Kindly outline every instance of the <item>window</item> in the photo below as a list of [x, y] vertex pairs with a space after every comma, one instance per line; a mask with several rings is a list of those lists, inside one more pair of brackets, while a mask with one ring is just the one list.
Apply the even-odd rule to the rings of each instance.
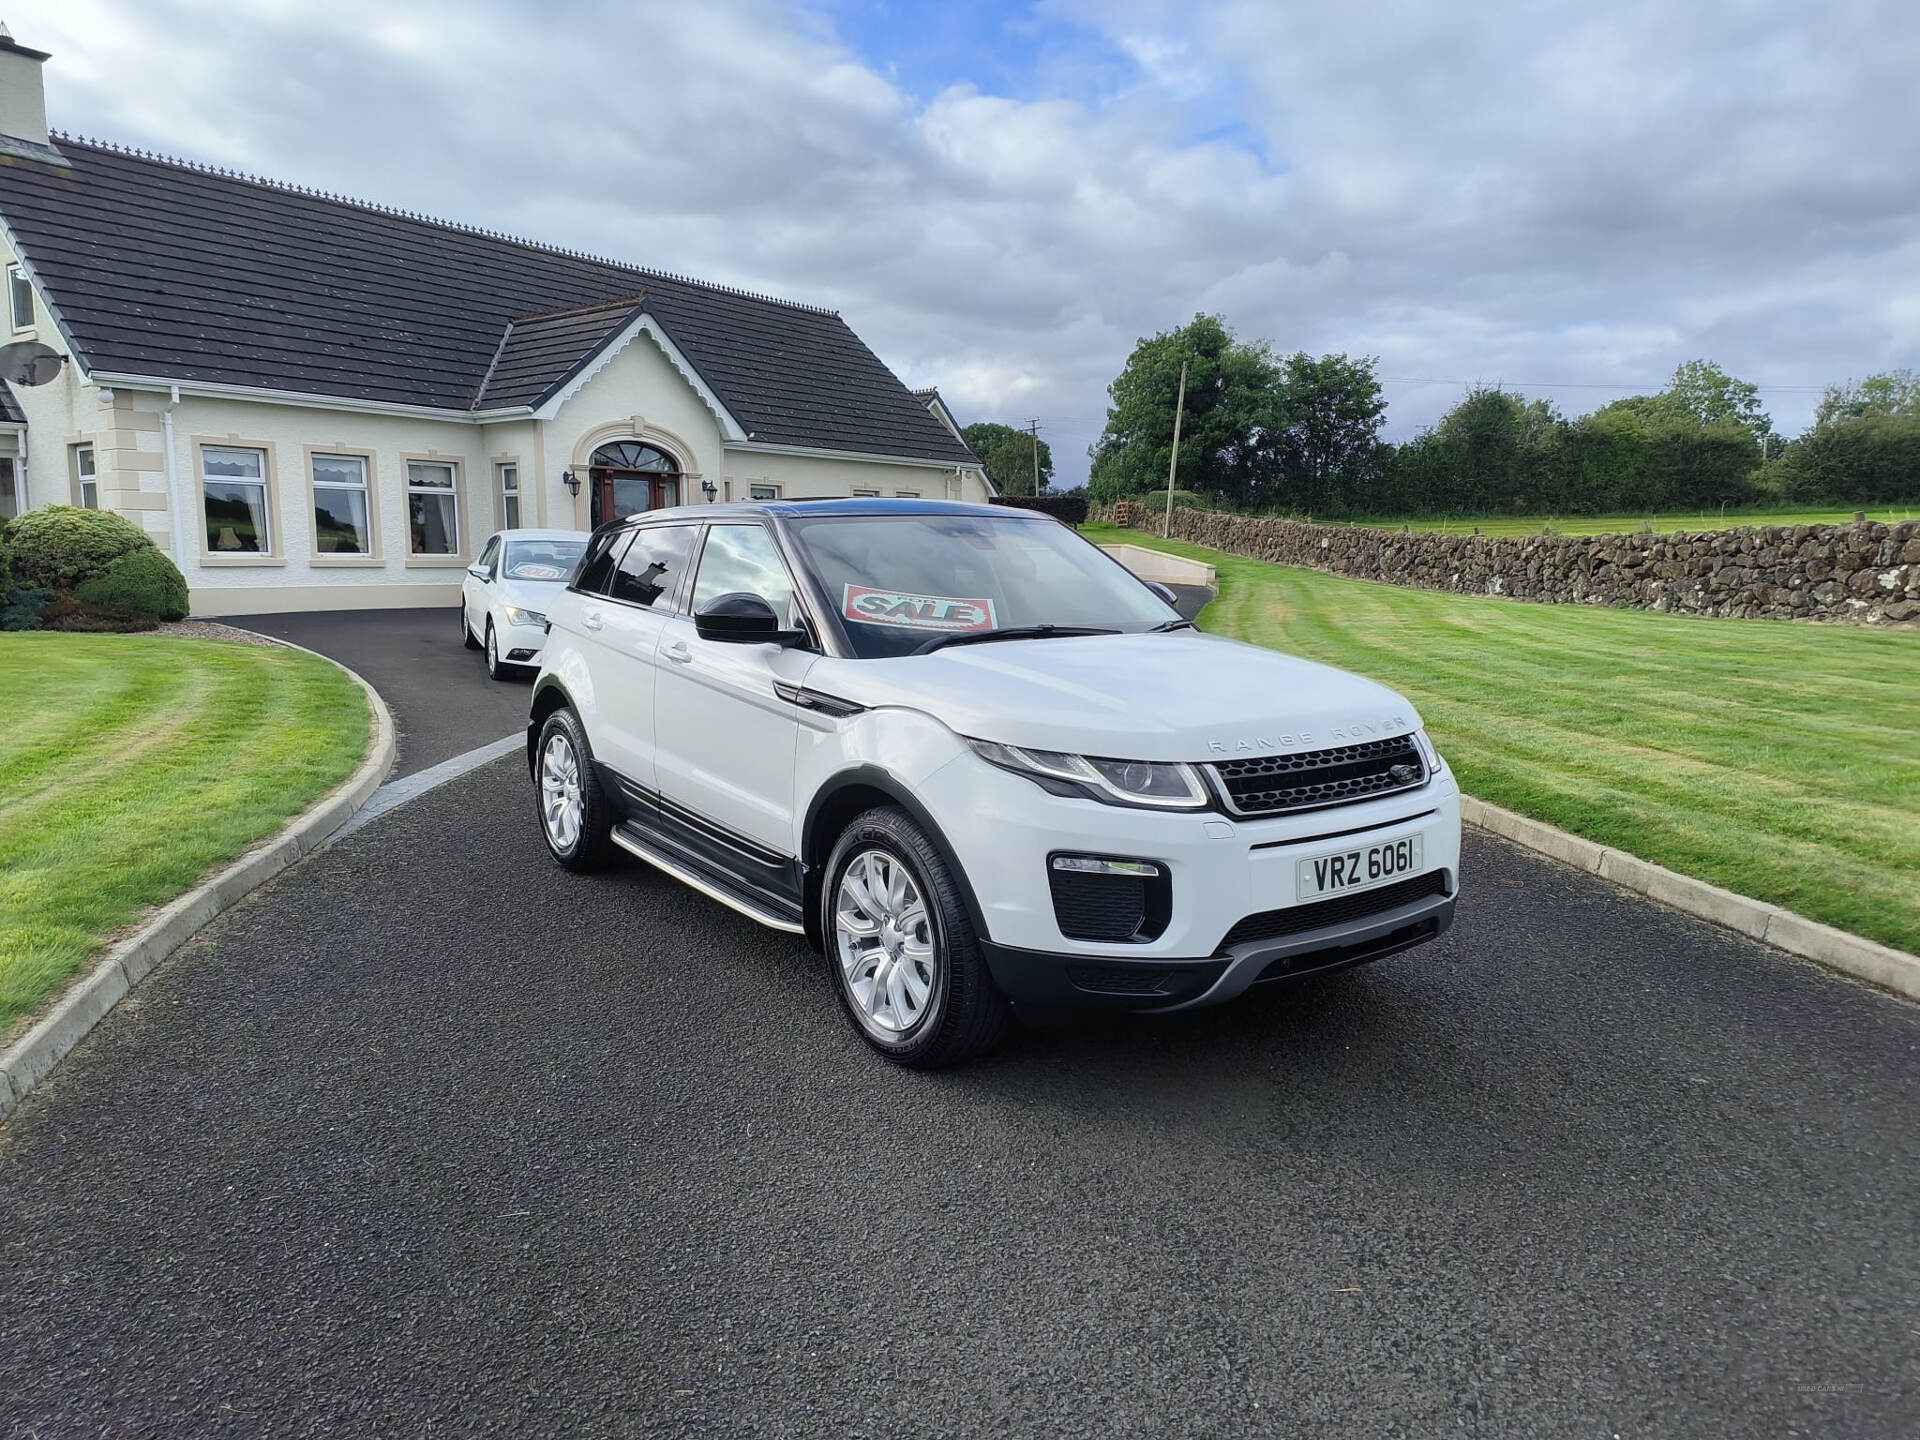
[[357, 456], [315, 454], [310, 461], [314, 511], [314, 543], [316, 554], [368, 555], [372, 553], [366, 458]]
[[749, 483], [749, 499], [756, 501], [779, 500], [781, 493], [780, 485], [770, 483]]
[[502, 529], [520, 528], [520, 496], [517, 464], [503, 464], [496, 467], [501, 499]]
[[232, 447], [203, 446], [201, 455], [207, 550], [216, 554], [268, 554], [271, 548], [267, 506], [265, 451]]
[[11, 519], [26, 510], [23, 480], [15, 461], [10, 458], [0, 458], [0, 519]]
[[69, 447], [70, 459], [70, 471], [76, 503], [84, 508], [99, 509], [97, 478], [93, 446], [89, 444], [78, 444]]
[[795, 612], [792, 581], [772, 536], [763, 526], [730, 524], [711, 526], [703, 551], [691, 606], [696, 615], [713, 600], [728, 593], [749, 593], [765, 599], [785, 626], [792, 627]]
[[583, 592], [598, 594], [606, 592], [618, 558], [629, 537], [627, 532], [611, 531], [602, 533], [590, 542], [591, 548], [572, 584], [572, 588]]
[[501, 536], [495, 535], [487, 541], [476, 561], [474, 568], [486, 574], [489, 579], [493, 578], [493, 567], [501, 547]]
[[895, 493], [896, 498], [921, 498], [921, 492], [916, 490], [897, 490]]
[[10, 303], [11, 327], [16, 332], [33, 328], [35, 321], [34, 301], [32, 284], [19, 264], [8, 266], [7, 272]]
[[459, 551], [457, 472], [454, 463], [409, 461], [407, 465], [410, 552], [417, 555], [453, 556]]
[[505, 574], [508, 579], [539, 582], [563, 582], [578, 563], [585, 548], [585, 541], [566, 539], [549, 539], [533, 540], [517, 539], [507, 543], [505, 553]]
[[1007, 518], [945, 514], [933, 508], [908, 514], [818, 515], [794, 520], [791, 533], [809, 571], [820, 581], [856, 658], [907, 654], [939, 633], [1043, 625], [1140, 632], [1175, 619], [1170, 609], [1146, 586], [1064, 525], [1012, 509]]
[[878, 498], [880, 494], [879, 490], [867, 488], [853, 488], [850, 492], [851, 496], [857, 498]]
[[673, 525], [638, 530], [619, 562], [612, 583], [611, 598], [645, 606], [653, 606], [664, 597], [669, 599], [676, 588], [689, 556], [694, 532], [692, 527]]

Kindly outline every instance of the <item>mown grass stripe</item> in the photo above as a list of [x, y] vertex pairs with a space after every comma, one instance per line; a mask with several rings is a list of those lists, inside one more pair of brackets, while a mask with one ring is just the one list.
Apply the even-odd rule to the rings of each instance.
[[0, 732], [0, 1032], [5, 1030], [147, 909], [174, 898], [346, 779], [364, 752], [370, 719], [362, 690], [338, 668], [303, 652], [171, 638], [27, 634], [0, 638], [0, 689], [28, 722]]

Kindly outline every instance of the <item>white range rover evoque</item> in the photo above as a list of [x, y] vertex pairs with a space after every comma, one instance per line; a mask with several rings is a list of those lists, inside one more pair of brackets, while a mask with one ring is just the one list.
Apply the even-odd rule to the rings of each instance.
[[1153, 588], [1054, 519], [1021, 510], [915, 500], [704, 505], [649, 513], [601, 528], [554, 603], [527, 738], [543, 836], [561, 865], [587, 870], [623, 849], [767, 926], [805, 935], [824, 951], [839, 1000], [861, 1036], [892, 1061], [929, 1067], [979, 1053], [1002, 1037], [1014, 1005], [1172, 1010], [1229, 1000], [1255, 985], [1353, 966], [1436, 938], [1452, 923], [1461, 828], [1457, 787], [1408, 701], [1380, 685], [1318, 664], [1198, 632]]

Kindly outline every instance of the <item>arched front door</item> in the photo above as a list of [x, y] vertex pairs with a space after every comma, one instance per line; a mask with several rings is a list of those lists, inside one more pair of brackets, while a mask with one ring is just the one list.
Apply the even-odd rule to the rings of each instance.
[[634, 439], [602, 445], [591, 454], [588, 470], [591, 483], [590, 522], [594, 527], [626, 516], [680, 504], [681, 474], [679, 462], [656, 448]]

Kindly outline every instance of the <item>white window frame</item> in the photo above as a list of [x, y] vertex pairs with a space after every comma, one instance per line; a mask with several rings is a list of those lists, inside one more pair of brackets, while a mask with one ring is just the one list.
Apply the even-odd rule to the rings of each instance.
[[0, 515], [0, 518], [15, 518], [27, 509], [25, 490], [25, 467], [15, 456], [0, 456], [0, 473], [7, 477], [4, 483], [11, 492], [11, 502], [13, 509], [11, 515]]
[[850, 498], [881, 498], [881, 492], [876, 488], [862, 488], [850, 487]]
[[[363, 560], [375, 556], [377, 543], [374, 522], [374, 500], [371, 481], [371, 466], [367, 455], [342, 451], [313, 451], [308, 454], [308, 480], [315, 511], [312, 543], [314, 557], [329, 560]], [[366, 519], [365, 547], [359, 552], [322, 551], [319, 544], [318, 497], [322, 490], [335, 491], [360, 491]], [[322, 460], [336, 462], [347, 462], [359, 466], [360, 482], [357, 486], [333, 481], [321, 481], [315, 466]]]
[[[406, 525], [407, 555], [411, 561], [456, 561], [462, 554], [462, 518], [460, 512], [460, 468], [457, 460], [411, 458], [406, 460], [405, 492], [407, 497]], [[449, 496], [453, 503], [453, 524], [449, 550], [442, 552], [414, 550], [411, 517], [411, 502], [414, 495]], [[445, 470], [449, 477], [449, 485], [418, 485], [414, 479], [416, 468], [424, 467]]]
[[[275, 558], [273, 498], [270, 482], [271, 458], [265, 449], [257, 445], [201, 443], [199, 447], [199, 529], [203, 554], [213, 559], [252, 562]], [[261, 547], [257, 550], [222, 550], [214, 547], [207, 533], [206, 487], [210, 482], [231, 486], [257, 486], [260, 491], [260, 533]], [[257, 478], [209, 475], [207, 467], [209, 453], [244, 452], [259, 457], [259, 474]]]
[[99, 494], [96, 455], [92, 442], [79, 442], [69, 446], [70, 470], [78, 505], [82, 508], [99, 509]]
[[[518, 461], [498, 462], [495, 467], [497, 487], [501, 504], [500, 516], [502, 529], [521, 528], [523, 493], [520, 486]], [[514, 515], [508, 519], [508, 506], [510, 500]]]
[[915, 490], [898, 490], [894, 492], [895, 498], [922, 498], [922, 492]]
[[777, 500], [781, 498], [782, 487], [776, 483], [766, 482], [749, 482], [749, 499], [755, 501]]
[[[11, 332], [16, 334], [36, 329], [36, 303], [30, 278], [26, 274], [22, 265], [15, 263], [7, 266], [9, 302], [9, 313]], [[21, 321], [19, 303], [23, 286], [26, 303], [26, 320]]]

